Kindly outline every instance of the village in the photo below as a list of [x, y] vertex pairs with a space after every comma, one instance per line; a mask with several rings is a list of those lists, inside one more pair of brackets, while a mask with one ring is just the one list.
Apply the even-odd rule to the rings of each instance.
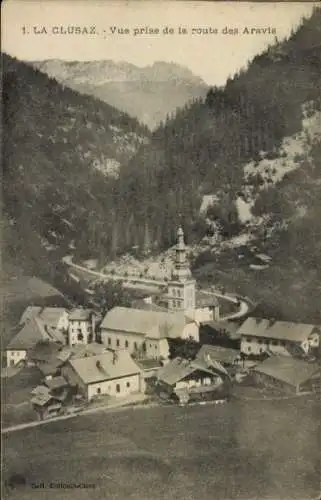
[[[1, 377], [8, 379], [8, 388], [15, 379], [25, 380], [23, 395], [19, 402], [11, 401], [14, 391], [14, 384], [10, 394], [6, 394], [5, 403], [15, 416], [4, 420], [7, 426], [25, 423], [23, 407], [28, 413], [27, 422], [39, 421], [77, 414], [93, 409], [108, 408], [137, 404], [192, 404], [229, 401], [231, 397], [271, 398], [296, 397], [305, 394], [319, 393], [321, 385], [320, 346], [321, 325], [302, 324], [255, 317], [254, 311], [248, 310], [242, 315], [233, 314], [228, 317], [221, 315], [219, 297], [198, 289], [188, 261], [183, 229], [179, 227], [171, 277], [167, 280], [167, 288], [157, 299], [152, 295], [132, 301], [131, 307], [115, 306], [104, 314], [92, 308], [76, 307], [69, 310], [61, 307], [44, 307], [33, 304], [26, 308], [9, 343], [4, 349], [6, 364]], [[30, 380], [26, 374], [32, 373]]]

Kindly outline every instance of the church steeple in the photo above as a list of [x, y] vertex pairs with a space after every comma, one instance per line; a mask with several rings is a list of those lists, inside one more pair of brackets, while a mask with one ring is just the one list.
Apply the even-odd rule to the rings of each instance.
[[175, 279], [179, 281], [183, 281], [191, 278], [191, 273], [189, 264], [187, 259], [186, 252], [186, 248], [184, 238], [184, 233], [182, 227], [180, 226], [177, 232], [177, 243], [175, 251], [175, 260], [174, 269], [172, 275], [173, 279]]
[[195, 281], [192, 277], [189, 263], [187, 257], [187, 252], [184, 239], [184, 233], [182, 227], [180, 226], [177, 232], [177, 244], [175, 248], [175, 255], [174, 268], [172, 274], [172, 278], [168, 285], [168, 289], [169, 309], [179, 311], [189, 311], [195, 309]]

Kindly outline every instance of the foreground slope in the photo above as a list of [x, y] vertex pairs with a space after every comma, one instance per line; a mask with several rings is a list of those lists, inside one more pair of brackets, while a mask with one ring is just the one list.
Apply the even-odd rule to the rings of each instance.
[[[256, 499], [265, 500], [277, 499], [306, 500], [316, 498], [319, 491], [318, 404], [297, 398], [296, 400], [247, 402], [235, 401], [221, 405], [198, 406], [186, 408], [172, 407], [129, 409], [113, 414], [92, 414], [23, 431], [23, 440], [21, 431], [4, 436], [4, 453], [3, 476], [6, 481], [15, 473], [24, 477], [27, 484], [14, 487], [9, 498], [23, 500], [42, 498], [55, 499], [105, 499], [106, 495], [116, 500], [127, 498], [135, 500], [185, 499], [224, 500]], [[66, 484], [66, 487], [47, 488], [49, 482]], [[67, 488], [73, 483], [84, 483], [86, 488]], [[44, 482], [43, 488], [32, 488], [32, 483]]]

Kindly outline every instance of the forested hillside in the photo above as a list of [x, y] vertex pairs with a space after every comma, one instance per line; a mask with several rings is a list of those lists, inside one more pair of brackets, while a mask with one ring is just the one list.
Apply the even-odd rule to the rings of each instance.
[[3, 97], [4, 109], [3, 118], [4, 132], [3, 143], [4, 237], [6, 244], [3, 257], [15, 258], [29, 270], [39, 270], [41, 258], [49, 245], [66, 249], [73, 238], [82, 239], [87, 249], [87, 239], [93, 245], [94, 235], [90, 234], [91, 218], [95, 218], [95, 231], [108, 221], [108, 215], [113, 206], [114, 186], [122, 166], [127, 163], [142, 143], [148, 142], [150, 134], [147, 128], [134, 119], [112, 107], [91, 97], [80, 95], [27, 65], [3, 54]]
[[[199, 99], [179, 110], [152, 134], [135, 120], [97, 100], [77, 94], [22, 63], [5, 57], [4, 62], [5, 137], [4, 142], [5, 229], [6, 251], [37, 269], [40, 249], [50, 242], [63, 252], [72, 252], [76, 258], [98, 258], [101, 263], [132, 249], [159, 251], [173, 244], [178, 222], [183, 224], [188, 243], [200, 242], [207, 231], [200, 207], [203, 194], [215, 194], [219, 202], [207, 214], [224, 227], [223, 240], [239, 235], [250, 236], [258, 248], [273, 257], [273, 265], [263, 272], [251, 273], [235, 256], [222, 252], [220, 257], [211, 254], [205, 264], [200, 255], [194, 269], [201, 280], [207, 278], [270, 305], [275, 314], [305, 319], [319, 317], [321, 296], [319, 263], [321, 258], [320, 210], [321, 182], [320, 134], [309, 135], [309, 124], [305, 128], [304, 152], [284, 177], [268, 171], [269, 185], [265, 185], [261, 174], [262, 166], [272, 169], [266, 161], [276, 160], [273, 170], [278, 169], [278, 158], [285, 165], [292, 163], [283, 144], [298, 142], [309, 116], [313, 119], [321, 112], [321, 10], [316, 8], [311, 18], [303, 21], [300, 28], [285, 41], [277, 41], [238, 74], [228, 80], [224, 88], [212, 88], [204, 100]], [[237, 198], [249, 196], [253, 220], [246, 225], [240, 220], [236, 205]], [[100, 168], [106, 158], [120, 166], [115, 174]], [[253, 168], [251, 175], [244, 173], [250, 164]]]

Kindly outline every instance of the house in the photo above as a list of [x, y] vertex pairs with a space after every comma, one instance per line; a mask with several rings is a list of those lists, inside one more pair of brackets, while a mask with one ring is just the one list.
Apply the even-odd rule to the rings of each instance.
[[32, 392], [33, 397], [31, 399], [31, 403], [34, 409], [37, 413], [40, 420], [43, 420], [48, 418], [52, 418], [58, 415], [61, 411], [62, 407], [62, 403], [51, 395], [49, 388], [45, 386], [37, 386]]
[[56, 376], [60, 375], [62, 366], [70, 359], [73, 359], [91, 356], [101, 354], [106, 351], [106, 347], [100, 344], [96, 343], [87, 344], [87, 345], [78, 344], [74, 346], [61, 346], [60, 344], [56, 344], [40, 342], [30, 354], [29, 358], [38, 368], [44, 376], [45, 380], [49, 380]]
[[113, 349], [127, 349], [130, 353], [139, 355], [144, 358], [167, 358], [169, 353], [167, 338], [192, 338], [197, 341], [199, 340], [199, 329], [197, 323], [182, 312], [172, 313], [168, 311], [160, 311], [136, 309], [130, 308], [116, 307], [107, 313], [101, 324], [101, 337], [103, 344]]
[[92, 309], [87, 309], [77, 308], [70, 312], [69, 318], [68, 339], [68, 344], [72, 346], [79, 344], [87, 344], [92, 342], [95, 340], [96, 320], [96, 315]]
[[64, 377], [60, 376], [55, 376], [48, 380], [44, 381], [44, 386], [46, 386], [49, 390], [52, 397], [56, 400], [62, 402], [60, 403], [65, 403], [71, 395], [71, 389], [69, 385], [69, 384]]
[[241, 337], [241, 352], [247, 355], [251, 354], [258, 355], [265, 353], [269, 354], [296, 355], [300, 356], [309, 353], [311, 349], [318, 347], [320, 343], [321, 327], [316, 325], [289, 322], [249, 317], [239, 328], [238, 333]]
[[42, 341], [56, 343], [61, 341], [61, 332], [46, 328], [42, 321], [37, 316], [29, 318], [31, 320], [26, 321], [22, 327], [9, 343], [5, 350], [6, 354], [7, 366], [12, 366], [17, 364], [21, 361], [26, 359], [28, 355], [33, 349], [37, 343]]
[[57, 342], [50, 342], [46, 340], [38, 342], [30, 351], [28, 355], [28, 360], [30, 364], [34, 364], [36, 366], [47, 364], [47, 363], [52, 361], [52, 359], [58, 356], [62, 349], [62, 345]]
[[320, 390], [321, 386], [321, 366], [314, 362], [308, 362], [304, 360], [291, 357], [281, 356], [271, 356], [254, 368], [252, 372], [256, 381], [269, 387], [278, 388], [285, 392], [290, 393], [299, 394], [307, 392], [315, 392]]
[[63, 342], [66, 343], [66, 336], [61, 333], [67, 334], [69, 323], [69, 315], [68, 311], [64, 308], [60, 307], [50, 307], [32, 306], [28, 306], [25, 310], [20, 319], [19, 325], [23, 325], [31, 319], [36, 317], [40, 319], [46, 328], [57, 331], [56, 335], [59, 335], [59, 332], [61, 332], [60, 337]]
[[41, 372], [45, 380], [49, 380], [56, 376], [60, 376], [62, 367], [69, 359], [73, 359], [97, 355], [106, 352], [106, 347], [100, 344], [94, 343], [85, 345], [79, 344], [72, 346], [60, 346], [56, 347], [51, 345], [51, 352], [48, 347], [48, 353], [44, 352], [44, 345], [37, 345], [35, 349], [36, 354], [32, 353], [30, 358], [36, 365]]
[[216, 365], [199, 359], [191, 361], [180, 358], [176, 358], [160, 369], [157, 375], [157, 383], [159, 394], [171, 398], [177, 399], [181, 402], [187, 402], [191, 400], [201, 398], [205, 395], [209, 395], [216, 391], [223, 385], [223, 381], [226, 376], [222, 371], [218, 371]]
[[122, 397], [133, 393], [144, 392], [145, 386], [142, 374], [141, 368], [136, 364], [127, 351], [108, 351], [103, 354], [69, 360], [62, 370], [63, 375], [70, 385], [75, 388], [79, 394], [83, 395], [88, 401], [96, 396], [103, 395]]

